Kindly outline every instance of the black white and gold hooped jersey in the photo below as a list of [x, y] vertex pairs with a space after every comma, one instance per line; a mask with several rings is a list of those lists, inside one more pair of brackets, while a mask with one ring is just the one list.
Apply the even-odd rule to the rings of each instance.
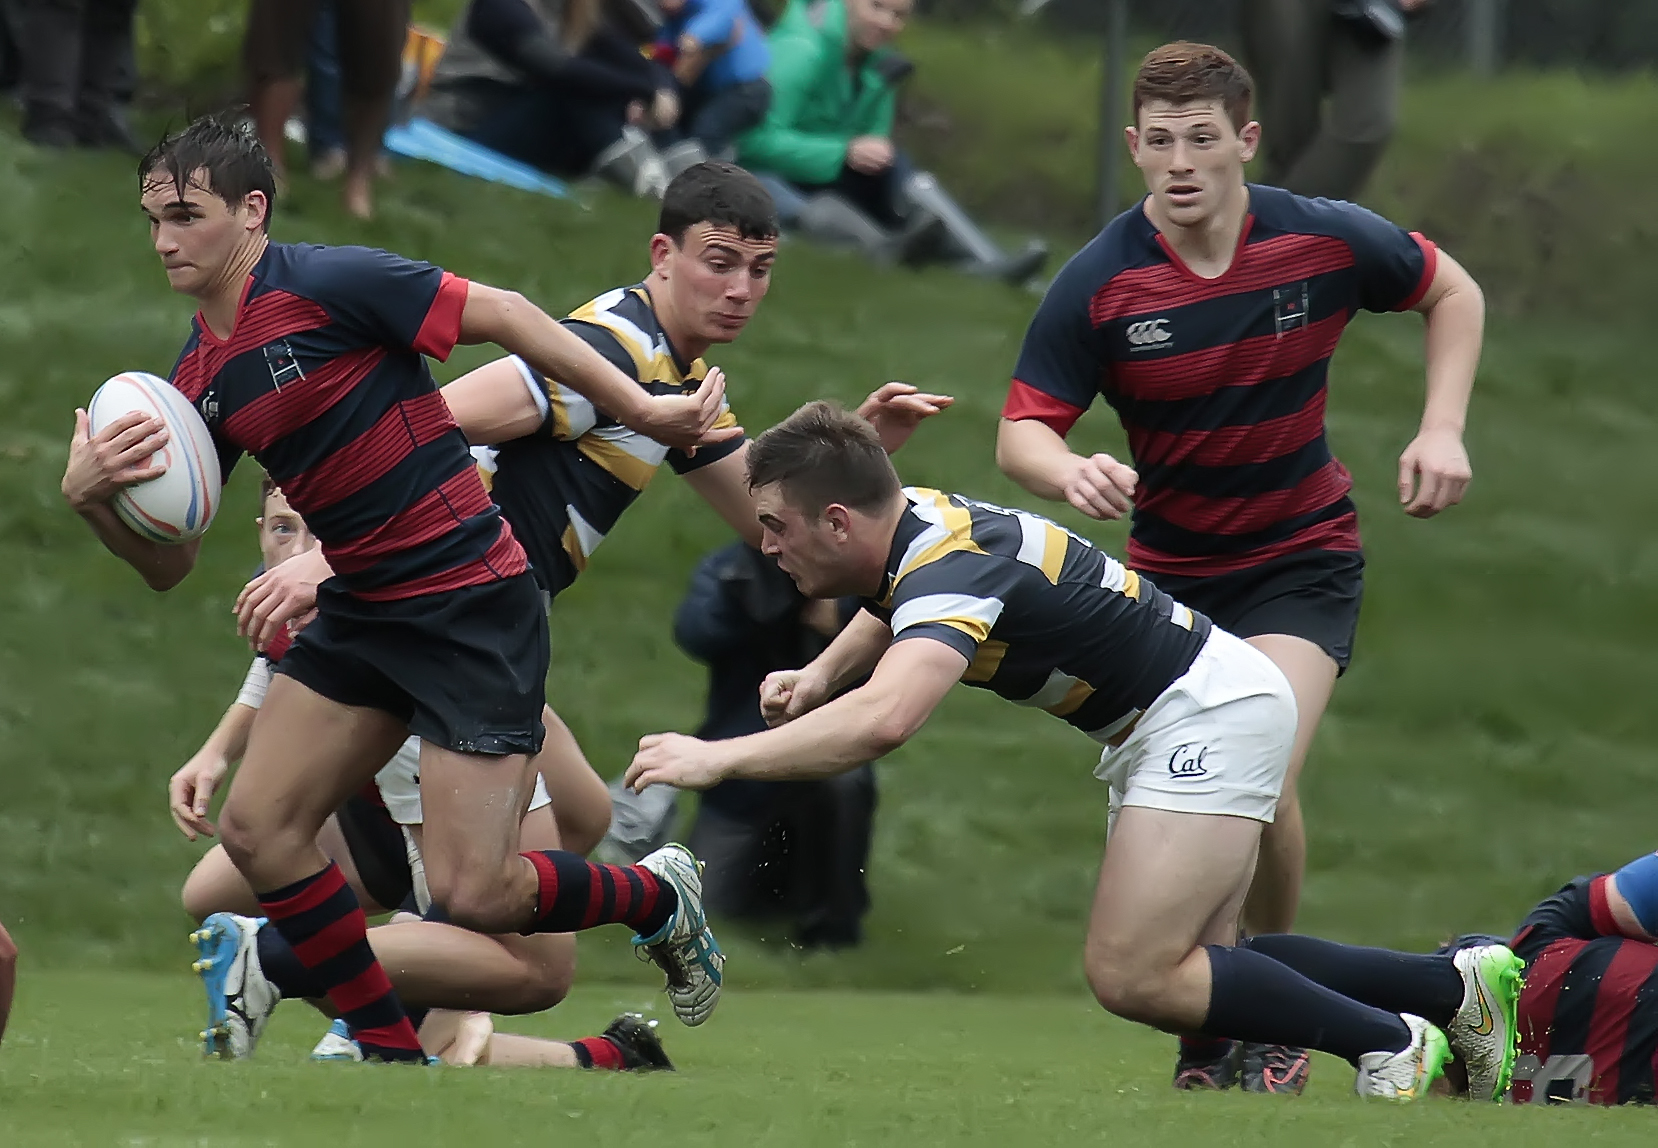
[[[664, 462], [682, 474], [730, 456], [745, 440], [738, 438], [700, 449], [691, 457], [625, 427], [570, 388], [544, 377], [515, 356], [514, 360], [543, 413], [544, 422], [537, 432], [492, 448], [473, 448], [486, 482], [548, 592], [554, 596], [574, 581], [592, 554]], [[700, 357], [687, 365], [678, 359], [658, 321], [643, 284], [609, 291], [572, 312], [563, 323], [652, 395], [692, 393], [709, 369]], [[715, 427], [735, 426], [735, 418], [725, 406]]]
[[864, 606], [892, 628], [894, 641], [928, 637], [946, 643], [971, 661], [962, 680], [1020, 704], [1045, 709], [1104, 743], [1119, 732], [1190, 667], [1211, 630], [1210, 620], [1176, 601], [1088, 542], [1042, 517], [928, 489], [905, 488], [908, 505], [894, 537], [882, 591]]

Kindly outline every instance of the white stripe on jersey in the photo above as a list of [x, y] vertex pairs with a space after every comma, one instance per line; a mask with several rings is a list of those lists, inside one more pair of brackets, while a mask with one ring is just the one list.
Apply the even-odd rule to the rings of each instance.
[[893, 612], [890, 627], [895, 636], [912, 626], [930, 622], [941, 622], [951, 619], [968, 619], [981, 623], [986, 632], [994, 626], [1004, 607], [1003, 601], [995, 598], [984, 598], [961, 594], [933, 594], [919, 596], [903, 603]]
[[1082, 680], [1054, 669], [1042, 687], [1030, 697], [1016, 702], [1020, 705], [1046, 709], [1059, 704]]
[[577, 542], [585, 556], [591, 556], [607, 536], [590, 525], [573, 505], [567, 504], [565, 508], [570, 524], [574, 530]]

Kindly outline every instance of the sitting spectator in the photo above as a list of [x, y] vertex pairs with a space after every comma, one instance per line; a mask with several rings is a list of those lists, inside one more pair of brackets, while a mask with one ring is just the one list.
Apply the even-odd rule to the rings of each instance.
[[5, 15], [15, 61], [18, 95], [23, 104], [22, 135], [33, 143], [48, 147], [112, 147], [135, 153], [142, 151], [128, 125], [125, 108], [132, 84], [133, 24], [137, 0], [7, 0]]
[[[865, 878], [876, 797], [874, 769], [868, 765], [833, 778], [807, 782], [726, 781], [703, 793], [689, 842], [704, 865], [705, 902], [715, 913], [739, 919], [793, 918], [795, 942], [805, 948], [857, 945], [868, 900]], [[710, 667], [706, 718], [695, 736], [707, 739], [739, 737], [765, 729], [759, 705], [759, 686], [769, 672], [803, 666], [824, 649], [857, 607], [851, 598], [842, 603], [806, 600], [773, 560], [742, 543], [733, 543], [703, 557], [675, 616], [674, 639], [687, 653]], [[613, 821], [600, 854], [621, 863], [638, 857], [667, 840], [677, 819], [676, 790], [661, 785], [637, 794], [613, 785]]]
[[[766, 75], [771, 59], [765, 36], [745, 0], [659, 0], [665, 23], [654, 48], [655, 59], [670, 67], [679, 86], [683, 111], [680, 129], [667, 132], [659, 140], [668, 150], [670, 174], [712, 155], [728, 159], [736, 136], [762, 123], [772, 96]], [[698, 141], [701, 150], [672, 146], [688, 141]]]
[[[333, 6], [338, 46], [339, 78], [347, 154], [342, 196], [347, 211], [363, 220], [373, 215], [372, 185], [379, 165], [382, 138], [388, 125], [392, 101], [401, 70], [401, 55], [407, 32], [410, 0], [336, 0]], [[279, 180], [285, 179], [285, 129], [300, 100], [307, 53], [316, 23], [319, 0], [252, 0], [244, 43], [244, 61], [250, 77], [250, 105], [260, 138], [270, 156]]]
[[561, 177], [597, 173], [637, 194], [659, 197], [667, 181], [661, 159], [646, 133], [671, 129], [680, 115], [674, 79], [666, 68], [641, 54], [642, 29], [626, 19], [642, 11], [631, 3], [609, 20], [600, 0], [471, 0], [455, 25], [420, 112], [438, 124], [495, 150]]
[[914, 0], [793, 0], [770, 34], [772, 104], [763, 124], [739, 138], [739, 161], [761, 176], [776, 201], [782, 221], [825, 241], [856, 246], [875, 257], [914, 263], [945, 260], [977, 273], [1021, 283], [1036, 275], [1046, 260], [1046, 248], [1035, 241], [1011, 256], [983, 233], [928, 173], [915, 171], [891, 139], [897, 85], [914, 68], [888, 46], [907, 21]]
[[343, 122], [341, 76], [338, 52], [338, 24], [335, 0], [321, 0], [311, 28], [306, 59], [305, 104], [306, 143], [313, 177], [322, 180], [333, 180], [345, 172], [347, 165], [347, 148]]

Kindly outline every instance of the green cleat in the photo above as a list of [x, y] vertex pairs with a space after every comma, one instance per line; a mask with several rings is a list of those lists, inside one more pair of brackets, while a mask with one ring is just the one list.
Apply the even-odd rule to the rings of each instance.
[[1517, 1053], [1517, 1005], [1523, 984], [1524, 962], [1505, 945], [1487, 945], [1459, 950], [1452, 958], [1466, 985], [1464, 1000], [1447, 1028], [1450, 1045], [1467, 1069], [1469, 1098], [1476, 1100], [1499, 1101], [1508, 1090]]
[[1411, 1033], [1411, 1044], [1397, 1052], [1378, 1051], [1364, 1054], [1359, 1058], [1355, 1092], [1361, 1096], [1407, 1101], [1415, 1101], [1426, 1097], [1433, 1082], [1439, 1078], [1452, 1055], [1448, 1039], [1440, 1029], [1419, 1017], [1408, 1014], [1400, 1014]]

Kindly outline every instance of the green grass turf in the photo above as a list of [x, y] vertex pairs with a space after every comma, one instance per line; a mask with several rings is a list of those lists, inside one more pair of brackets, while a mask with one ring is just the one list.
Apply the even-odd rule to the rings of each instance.
[[[1178, 1094], [1168, 1087], [1170, 1038], [1110, 1018], [1079, 997], [811, 992], [733, 993], [706, 1027], [687, 1031], [668, 1018], [660, 1031], [679, 1071], [636, 1078], [569, 1070], [431, 1069], [309, 1064], [304, 1058], [324, 1025], [301, 1004], [281, 1008], [253, 1062], [200, 1062], [192, 1035], [201, 1005], [189, 974], [66, 974], [25, 968], [16, 1020], [0, 1060], [0, 1142], [14, 1148], [419, 1144], [748, 1145], [1171, 1143], [1306, 1145], [1500, 1144], [1510, 1148], [1561, 1143], [1650, 1143], [1649, 1111], [1509, 1108], [1436, 1099], [1407, 1108], [1352, 1097], [1352, 1069], [1338, 1060], [1318, 1057], [1308, 1094], [1296, 1101], [1236, 1094]], [[617, 1013], [662, 1004], [647, 986], [587, 986], [552, 1014], [498, 1021], [499, 1029], [566, 1039], [597, 1032]]]

